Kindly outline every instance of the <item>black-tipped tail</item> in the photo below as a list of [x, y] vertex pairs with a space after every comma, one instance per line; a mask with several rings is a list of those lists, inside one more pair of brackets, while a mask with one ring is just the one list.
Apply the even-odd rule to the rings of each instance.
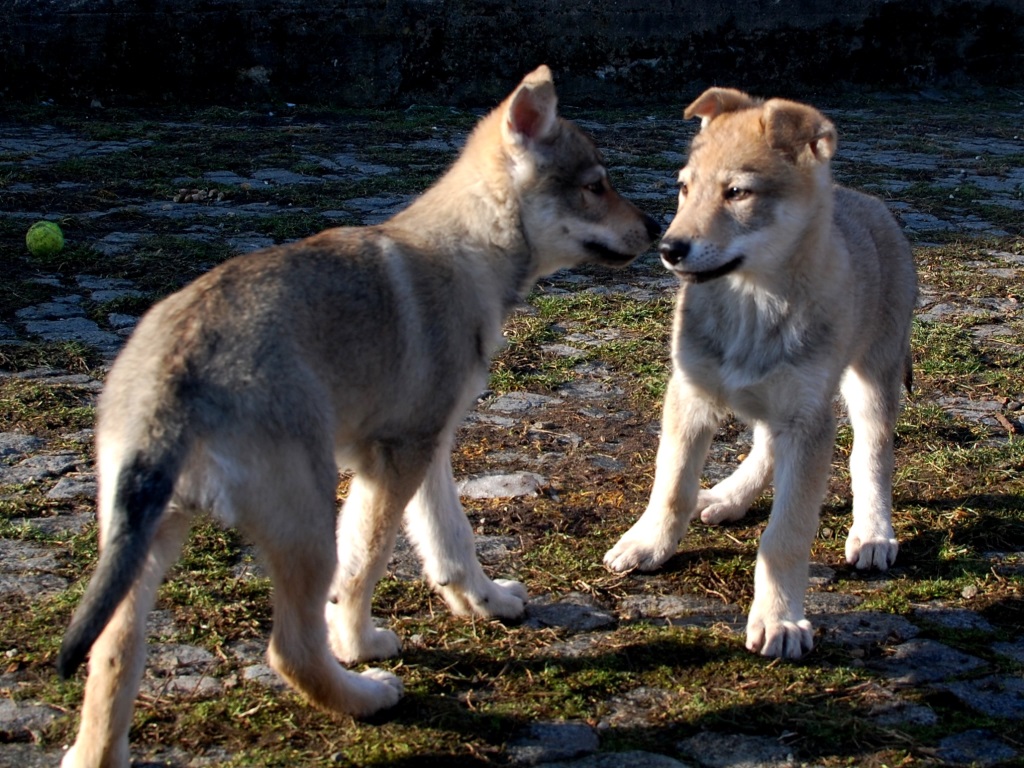
[[96, 570], [65, 634], [57, 661], [57, 673], [65, 679], [71, 676], [83, 662], [89, 650], [141, 573], [146, 561], [159, 520], [171, 497], [176, 473], [169, 467], [139, 454], [134, 460], [124, 465], [117, 480], [117, 487], [109, 535], [103, 547]]

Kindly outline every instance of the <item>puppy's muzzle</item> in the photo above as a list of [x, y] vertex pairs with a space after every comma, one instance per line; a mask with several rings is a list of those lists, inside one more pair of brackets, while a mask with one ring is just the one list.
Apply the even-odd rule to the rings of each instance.
[[662, 241], [659, 247], [659, 253], [665, 265], [670, 269], [674, 269], [684, 261], [685, 261], [691, 250], [691, 243], [686, 240], [666, 240]]
[[[686, 261], [691, 260], [692, 242], [688, 240], [674, 239], [664, 239], [659, 247], [659, 253], [665, 266], [687, 282], [696, 283], [703, 283], [727, 275], [740, 267], [745, 259], [741, 254], [724, 263], [708, 266], [704, 264], [698, 266]], [[706, 262], [707, 259], [697, 258], [697, 262]]]

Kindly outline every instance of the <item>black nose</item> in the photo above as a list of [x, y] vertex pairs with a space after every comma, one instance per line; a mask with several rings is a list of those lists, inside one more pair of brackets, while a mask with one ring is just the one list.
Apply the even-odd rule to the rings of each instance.
[[644, 223], [649, 237], [652, 242], [661, 234], [661, 227], [657, 221], [649, 215], [644, 215]]
[[663, 240], [659, 247], [659, 252], [664, 262], [669, 265], [673, 266], [678, 264], [686, 259], [690, 251], [690, 242], [685, 240]]

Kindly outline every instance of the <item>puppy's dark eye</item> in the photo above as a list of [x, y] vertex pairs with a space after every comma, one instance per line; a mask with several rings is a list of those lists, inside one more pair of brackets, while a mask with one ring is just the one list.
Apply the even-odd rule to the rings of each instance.
[[733, 202], [747, 198], [751, 194], [749, 190], [734, 186], [727, 189], [724, 194], [725, 200]]
[[592, 194], [599, 196], [604, 194], [606, 190], [605, 184], [603, 179], [584, 185], [584, 189]]
[[679, 193], [684, 196], [688, 193], [688, 186], [686, 182], [680, 181], [678, 184]]

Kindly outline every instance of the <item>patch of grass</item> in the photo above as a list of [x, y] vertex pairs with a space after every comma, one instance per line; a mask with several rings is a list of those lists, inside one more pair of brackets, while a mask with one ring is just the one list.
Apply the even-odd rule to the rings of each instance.
[[135, 316], [141, 316], [152, 306], [155, 300], [151, 294], [137, 296], [131, 295], [123, 296], [91, 306], [89, 310], [89, 316], [96, 322], [102, 326], [106, 325], [111, 314], [121, 314]]
[[507, 322], [504, 330], [506, 345], [491, 363], [490, 387], [496, 391], [523, 390], [549, 392], [572, 379], [572, 366], [577, 362], [570, 358], [545, 355], [540, 348], [542, 344], [551, 343], [559, 339], [559, 332], [542, 316], [516, 313]]
[[[80, 271], [100, 276], [130, 279], [142, 290], [159, 297], [176, 290], [234, 254], [229, 245], [221, 241], [212, 241], [191, 237], [158, 235], [144, 238], [136, 246], [123, 254], [115, 256], [104, 256], [96, 254], [90, 264]], [[136, 300], [124, 300], [137, 308]]]
[[8, 319], [13, 318], [16, 311], [30, 305], [44, 302], [52, 298], [54, 290], [52, 286], [28, 279], [20, 279], [16, 277], [9, 280], [3, 279], [3, 268], [0, 266], [0, 318]]
[[94, 348], [80, 342], [66, 341], [0, 346], [0, 370], [19, 372], [40, 368], [53, 368], [71, 372], [92, 374], [104, 363], [104, 359]]
[[936, 379], [951, 379], [959, 377], [972, 377], [987, 370], [985, 362], [975, 348], [970, 336], [962, 327], [946, 324], [915, 324], [913, 343], [922, 353], [915, 362], [916, 369], [926, 376]]
[[997, 203], [982, 203], [974, 206], [974, 210], [979, 217], [992, 224], [1001, 227], [1010, 232], [1015, 233], [1021, 233], [1021, 214], [1019, 209], [1008, 205], [1001, 205]]
[[614, 341], [602, 345], [589, 354], [589, 359], [605, 361], [613, 366], [615, 370], [627, 373], [632, 379], [634, 386], [630, 391], [636, 401], [648, 405], [654, 405], [662, 401], [671, 371], [670, 353], [666, 341], [661, 338], [640, 337], [623, 341]]
[[[9, 668], [38, 670], [40, 683], [37, 688], [44, 693], [47, 700], [68, 707], [74, 707], [80, 701], [81, 685], [69, 686], [57, 684], [53, 679], [43, 681], [44, 677], [55, 677], [52, 672], [52, 665], [58, 651], [63, 630], [69, 621], [74, 607], [81, 596], [81, 590], [70, 590], [60, 595], [33, 600], [20, 596], [7, 596], [4, 601], [9, 601], [3, 612], [5, 632], [4, 642], [6, 649], [15, 651], [4, 660]], [[30, 689], [27, 694], [34, 695]]]
[[175, 565], [160, 592], [160, 605], [173, 608], [185, 620], [178, 623], [185, 628], [179, 634], [181, 641], [199, 644], [215, 650], [227, 642], [244, 637], [262, 636], [270, 626], [270, 581], [266, 577], [235, 574], [235, 566], [251, 561], [251, 553], [247, 552], [237, 532], [222, 527], [207, 519], [201, 519], [194, 526], [181, 558]]
[[277, 214], [261, 219], [254, 223], [254, 230], [273, 238], [277, 244], [308, 237], [336, 224], [317, 214], [305, 212], [294, 212]]
[[[500, 392], [516, 389], [550, 392], [573, 380], [575, 368], [586, 361], [608, 364], [614, 372], [631, 375], [638, 385], [630, 391], [647, 404], [657, 401], [663, 393], [669, 370], [667, 359], [667, 338], [670, 331], [672, 300], [642, 301], [622, 296], [587, 293], [548, 295], [536, 293], [529, 298], [530, 313], [517, 313], [506, 324], [507, 347], [495, 358], [492, 366], [491, 387]], [[574, 345], [564, 337], [570, 329], [574, 333], [593, 337], [593, 341], [584, 343], [578, 355], [546, 355], [541, 349], [543, 344], [562, 343]], [[613, 331], [613, 340], [601, 343], [601, 331]]]
[[71, 386], [49, 385], [33, 379], [0, 378], [0, 424], [4, 424], [6, 430], [41, 436], [55, 436], [59, 433], [76, 431], [92, 427], [95, 419], [95, 413], [93, 405], [94, 394]]
[[52, 255], [38, 256], [32, 257], [32, 265], [39, 270], [69, 277], [77, 275], [101, 272], [104, 268], [106, 259], [100, 252], [86, 245], [71, 245]]
[[[973, 183], [967, 182], [954, 186], [933, 183], [930, 172], [925, 179], [915, 178], [919, 172], [906, 172], [901, 174], [914, 183], [899, 191], [897, 198], [902, 201], [909, 203], [922, 212], [941, 218], [947, 218], [972, 214], [994, 225], [1002, 227], [1015, 234], [1020, 233], [1020, 214], [1010, 207], [989, 202], [991, 195]], [[952, 234], [953, 239], [959, 240], [960, 234]]]

